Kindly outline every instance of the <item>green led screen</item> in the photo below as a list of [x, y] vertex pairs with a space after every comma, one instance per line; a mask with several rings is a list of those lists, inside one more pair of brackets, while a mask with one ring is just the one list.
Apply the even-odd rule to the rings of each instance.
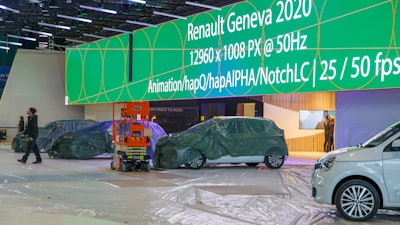
[[[133, 31], [132, 36], [132, 66], [129, 62], [129, 33], [72, 48], [66, 50], [66, 101], [70, 104], [102, 103], [109, 102], [227, 97], [306, 92], [334, 91], [391, 88], [400, 87], [400, 60], [397, 43], [400, 32], [400, 17], [397, 13], [398, 1], [368, 0], [281, 0], [277, 1], [265, 0], [254, 0], [243, 2], [192, 16], [151, 27]], [[132, 72], [132, 80], [128, 79], [130, 68]]]

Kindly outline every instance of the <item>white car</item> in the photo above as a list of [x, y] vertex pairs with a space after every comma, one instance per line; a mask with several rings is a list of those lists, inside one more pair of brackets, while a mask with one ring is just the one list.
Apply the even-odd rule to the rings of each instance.
[[357, 147], [351, 147], [335, 150], [328, 153], [323, 156], [316, 162], [314, 171], [312, 175], [312, 196], [316, 202], [326, 204], [334, 204], [341, 216], [348, 220], [357, 221], [364, 221], [369, 219], [375, 215], [378, 209], [400, 209], [400, 122], [397, 122], [376, 135], [365, 143]]

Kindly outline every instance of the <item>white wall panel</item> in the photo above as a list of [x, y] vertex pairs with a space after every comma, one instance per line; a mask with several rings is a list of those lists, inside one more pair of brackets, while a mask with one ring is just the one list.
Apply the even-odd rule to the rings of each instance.
[[17, 122], [20, 115], [26, 117], [26, 112], [29, 107], [33, 107], [37, 108], [38, 122], [40, 127], [54, 120], [69, 119], [83, 119], [84, 115], [83, 106], [67, 106], [64, 104], [65, 100], [65, 57], [64, 52], [40, 50], [33, 50], [19, 49], [14, 59], [4, 91], [0, 103], [0, 128], [7, 128], [7, 136], [10, 137], [17, 126]]
[[108, 120], [112, 120], [112, 107], [113, 107], [111, 103], [106, 103], [108, 104], [91, 104], [85, 105], [85, 113], [84, 118], [94, 120], [99, 122]]
[[270, 104], [264, 103], [264, 117], [273, 120], [276, 124], [279, 127], [285, 131], [285, 138], [289, 139], [292, 138], [298, 138], [317, 134], [325, 132], [322, 130], [309, 130], [299, 129], [299, 112], [272, 105]]
[[378, 132], [392, 124], [400, 120], [400, 89], [389, 89], [385, 90], [352, 91], [337, 92], [336, 97], [336, 113], [335, 136], [335, 146], [338, 148], [357, 145], [366, 141]]

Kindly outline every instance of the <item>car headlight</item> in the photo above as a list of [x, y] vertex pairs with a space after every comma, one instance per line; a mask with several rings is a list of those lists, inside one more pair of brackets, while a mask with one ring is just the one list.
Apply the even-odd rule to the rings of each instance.
[[324, 159], [320, 159], [315, 165], [315, 169], [325, 169], [329, 170], [333, 165], [336, 159], [336, 157], [335, 156], [332, 156], [328, 157]]

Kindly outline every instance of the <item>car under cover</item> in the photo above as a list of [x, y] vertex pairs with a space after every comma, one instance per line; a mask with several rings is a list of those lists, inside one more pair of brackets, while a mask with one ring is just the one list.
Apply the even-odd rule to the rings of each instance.
[[[89, 159], [104, 153], [114, 153], [114, 150], [112, 140], [112, 121], [103, 121], [89, 127], [72, 132], [65, 133], [56, 140], [48, 152], [50, 157], [60, 159]], [[153, 122], [149, 122], [149, 126], [152, 130], [152, 134], [150, 138], [150, 144], [147, 148], [146, 153], [152, 158], [155, 146], [159, 137], [165, 136], [166, 134], [162, 127]]]
[[[57, 120], [46, 124], [43, 128], [39, 128], [39, 133], [38, 138], [36, 143], [37, 143], [39, 149], [44, 152], [48, 152], [52, 147], [55, 141], [63, 135], [69, 132], [73, 132], [82, 129], [90, 127], [99, 123], [93, 120]], [[25, 152], [28, 142], [28, 138], [21, 138], [21, 132], [16, 134], [12, 141], [12, 149], [16, 152]]]
[[273, 120], [262, 118], [234, 116], [232, 117], [219, 117], [208, 120], [198, 124], [182, 132], [172, 133], [167, 136], [160, 138], [157, 143], [153, 159], [154, 168], [177, 168], [199, 156], [195, 153], [198, 151], [208, 159], [212, 160], [217, 159], [223, 156], [230, 156], [234, 157], [241, 156], [258, 156], [266, 155], [270, 150], [275, 149], [279, 151], [285, 156], [289, 155], [284, 137], [284, 131], [277, 127]]
[[[107, 153], [114, 153], [111, 134], [112, 134], [112, 121], [97, 122], [92, 120], [58, 120], [46, 124], [44, 128], [39, 128], [39, 136], [37, 142], [38, 147], [40, 150], [48, 153], [49, 157], [56, 159], [88, 159]], [[146, 154], [149, 154], [151, 159], [153, 157], [153, 153], [158, 139], [166, 134], [162, 127], [155, 123], [150, 121], [149, 125], [152, 131], [152, 135], [150, 138], [150, 146], [148, 146]], [[13, 139], [12, 144], [12, 148], [16, 152], [25, 152], [28, 141], [28, 138], [21, 138], [21, 133], [18, 133]]]

